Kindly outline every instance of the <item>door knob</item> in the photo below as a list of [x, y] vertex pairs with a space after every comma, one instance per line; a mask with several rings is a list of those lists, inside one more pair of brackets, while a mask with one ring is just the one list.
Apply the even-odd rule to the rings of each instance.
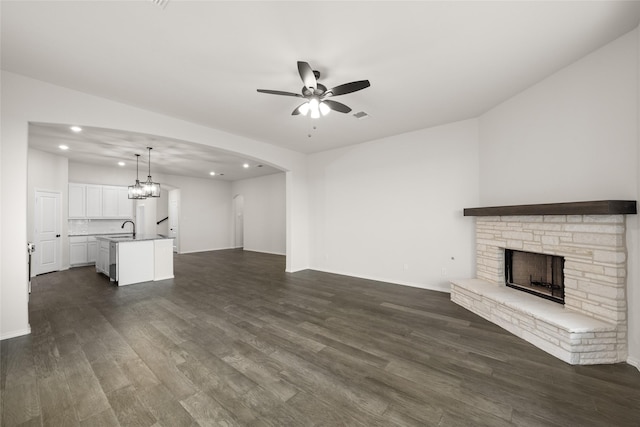
[[57, 238], [60, 237], [60, 234], [57, 234], [56, 236]]

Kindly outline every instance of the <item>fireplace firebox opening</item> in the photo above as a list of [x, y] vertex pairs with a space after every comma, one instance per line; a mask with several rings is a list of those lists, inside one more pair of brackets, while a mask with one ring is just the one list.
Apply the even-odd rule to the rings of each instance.
[[559, 303], [564, 304], [564, 257], [558, 256], [505, 249], [505, 276], [506, 286], [532, 294]]

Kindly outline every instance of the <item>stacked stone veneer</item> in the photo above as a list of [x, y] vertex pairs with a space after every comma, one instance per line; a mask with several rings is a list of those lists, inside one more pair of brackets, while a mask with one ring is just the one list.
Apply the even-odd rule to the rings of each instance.
[[[477, 280], [452, 282], [452, 300], [568, 362], [574, 364], [614, 363], [627, 360], [626, 335], [627, 329], [625, 215], [541, 215], [537, 216], [497, 216], [476, 218], [476, 246]], [[504, 248], [565, 257], [565, 306], [539, 298], [505, 286], [504, 269]], [[497, 294], [479, 283], [487, 283], [503, 288]]]

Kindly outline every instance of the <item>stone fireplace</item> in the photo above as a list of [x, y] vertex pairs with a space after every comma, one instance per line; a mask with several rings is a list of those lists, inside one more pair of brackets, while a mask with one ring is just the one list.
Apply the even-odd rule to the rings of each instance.
[[505, 282], [506, 286], [544, 298], [553, 301], [564, 304], [564, 257], [555, 255], [542, 254], [531, 252], [509, 249], [505, 249]]
[[[570, 364], [589, 364], [626, 362], [627, 352], [627, 327], [625, 214], [636, 214], [636, 201], [603, 201], [465, 209], [465, 216], [476, 216], [476, 278], [451, 281], [451, 300], [493, 322]], [[534, 253], [544, 256], [535, 263], [542, 264], [549, 274], [523, 272], [516, 279], [506, 266], [515, 253]], [[536, 291], [557, 286], [559, 268], [563, 274], [563, 305], [520, 291], [506, 285], [509, 274], [524, 287]]]

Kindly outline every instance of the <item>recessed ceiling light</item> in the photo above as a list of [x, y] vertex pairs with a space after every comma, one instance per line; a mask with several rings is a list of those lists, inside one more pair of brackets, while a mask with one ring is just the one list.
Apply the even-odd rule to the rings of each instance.
[[215, 176], [217, 174], [213, 171], [212, 170], [209, 174], [212, 176]]
[[247, 163], [246, 163], [242, 166], [245, 168], [249, 168], [249, 164]]
[[76, 132], [81, 132], [82, 130], [82, 128], [78, 126], [71, 126], [70, 128], [72, 131], [78, 133]]
[[121, 166], [125, 166], [125, 162], [121, 161], [117, 163], [119, 164], [117, 165]]
[[59, 149], [63, 150], [67, 150], [70, 148], [66, 145], [59, 145]]

